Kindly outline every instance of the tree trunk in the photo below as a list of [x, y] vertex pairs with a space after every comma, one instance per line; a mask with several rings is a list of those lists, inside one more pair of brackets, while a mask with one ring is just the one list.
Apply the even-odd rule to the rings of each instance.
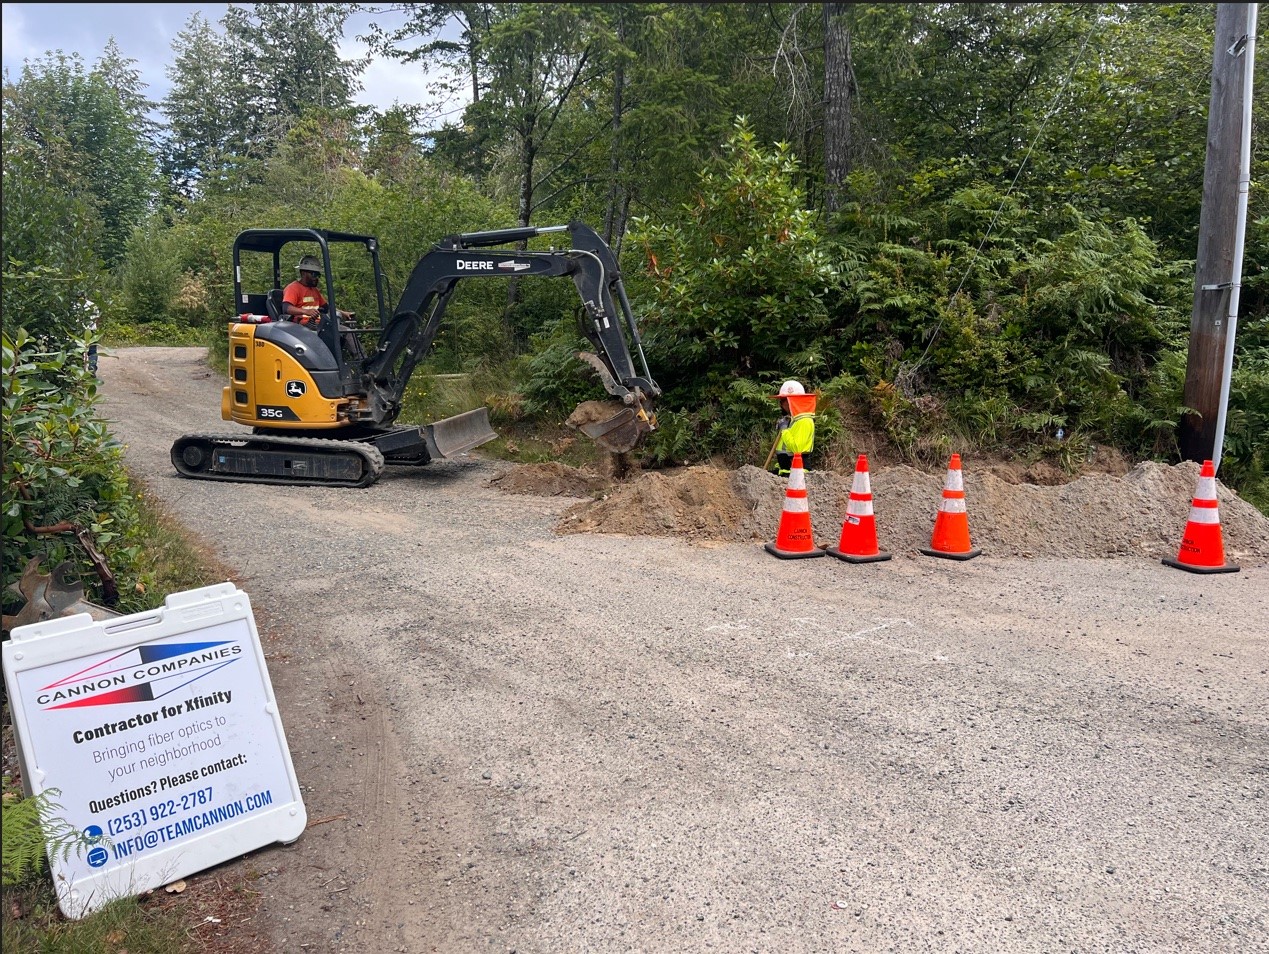
[[852, 3], [824, 3], [823, 8], [825, 43], [824, 66], [824, 138], [825, 208], [831, 214], [840, 208], [842, 187], [850, 171], [850, 158], [852, 154], [852, 110], [855, 88], [847, 14]]
[[[609, 192], [604, 224], [604, 239], [611, 248], [614, 243], [616, 220], [618, 215], [617, 206], [620, 195], [619, 179], [621, 172], [622, 147], [621, 132], [624, 86], [624, 61], [619, 58], [614, 72], [612, 118], [612, 136], [610, 150], [610, 171]], [[617, 35], [619, 47], [625, 45], [625, 30], [624, 11], [618, 14]]]
[[[517, 224], [522, 227], [529, 227], [531, 218], [533, 205], [534, 186], [533, 177], [537, 146], [534, 140], [534, 129], [531, 125], [523, 134], [520, 159], [521, 175]], [[512, 321], [512, 313], [518, 301], [518, 278], [512, 277], [508, 283], [506, 307], [504, 311], [503, 324], [509, 341], [518, 344]], [[523, 249], [527, 247], [527, 242], [522, 241], [517, 244], [517, 248]]]
[[615, 259], [620, 260], [621, 251], [628, 221], [631, 198], [630, 189], [623, 187], [621, 191], [621, 199], [618, 213], [613, 232], [613, 240], [609, 243]]

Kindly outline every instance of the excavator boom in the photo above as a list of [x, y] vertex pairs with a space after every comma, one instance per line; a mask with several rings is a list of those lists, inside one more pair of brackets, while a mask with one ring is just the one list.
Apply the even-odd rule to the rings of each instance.
[[[416, 363], [428, 354], [458, 282], [466, 278], [528, 276], [571, 277], [583, 304], [579, 329], [596, 349], [577, 356], [595, 369], [606, 391], [623, 405], [614, 409], [614, 420], [586, 426], [583, 431], [616, 454], [630, 450], [638, 439], [655, 428], [654, 401], [662, 393], [650, 375], [637, 328], [616, 261], [607, 245], [589, 226], [575, 221], [566, 226], [530, 227], [454, 235], [442, 241], [416, 264], [377, 352], [367, 361], [367, 371], [377, 389], [376, 400], [389, 407], [399, 404]], [[570, 234], [571, 248], [545, 251], [492, 250], [492, 246], [505, 245], [539, 235], [566, 231]]]

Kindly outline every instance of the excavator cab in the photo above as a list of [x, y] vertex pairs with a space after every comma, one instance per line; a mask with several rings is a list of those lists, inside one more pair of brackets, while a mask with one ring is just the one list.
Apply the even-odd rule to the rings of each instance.
[[[297, 396], [336, 401], [360, 393], [360, 365], [365, 356], [364, 337], [377, 337], [387, 317], [386, 286], [375, 237], [316, 229], [250, 229], [238, 234], [233, 246], [234, 298], [241, 310], [237, 323], [255, 326], [253, 341], [272, 342], [293, 358], [310, 380], [290, 374], [273, 376], [273, 389], [263, 380], [253, 382], [264, 391], [253, 395], [240, 389], [229, 403], [231, 414], [227, 419], [251, 426], [304, 429], [341, 425], [334, 416], [306, 414], [292, 406]], [[296, 263], [310, 255], [322, 266], [319, 287], [327, 303], [327, 313], [316, 327], [289, 321], [282, 308], [283, 289], [297, 277]], [[356, 285], [360, 306], [372, 308], [375, 320], [367, 327], [346, 326], [335, 317], [345, 305], [345, 288]], [[332, 250], [335, 259], [348, 286], [335, 283]], [[271, 400], [269, 391], [282, 390], [278, 401]], [[240, 370], [234, 377], [245, 378], [247, 371]]]

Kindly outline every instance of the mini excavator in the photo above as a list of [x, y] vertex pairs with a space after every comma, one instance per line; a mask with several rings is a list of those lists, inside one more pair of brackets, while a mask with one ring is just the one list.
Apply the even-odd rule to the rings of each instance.
[[[375, 237], [317, 229], [249, 229], [238, 234], [233, 247], [234, 295], [241, 312], [229, 328], [228, 383], [222, 394], [221, 418], [251, 428], [250, 433], [184, 435], [173, 443], [170, 457], [178, 473], [187, 478], [269, 484], [365, 487], [379, 479], [386, 465], [418, 465], [459, 455], [496, 438], [484, 407], [422, 426], [396, 424], [410, 376], [428, 354], [458, 282], [473, 278], [532, 276], [571, 277], [581, 298], [580, 329], [596, 350], [576, 355], [596, 371], [614, 410], [580, 425], [582, 431], [610, 454], [628, 453], [656, 424], [654, 405], [662, 391], [651, 377], [619, 269], [610, 248], [593, 229], [576, 220], [567, 225], [517, 228], [454, 235], [441, 240], [416, 263], [395, 310], [385, 308], [387, 283], [379, 262], [379, 243]], [[331, 246], [365, 250], [372, 274], [379, 326], [362, 330], [341, 321], [332, 267]], [[326, 308], [316, 326], [289, 320], [282, 303], [283, 250], [316, 249], [324, 277]], [[571, 247], [534, 251], [497, 248], [546, 234], [568, 232]], [[244, 263], [252, 260], [256, 287], [272, 279], [271, 291], [244, 291]], [[372, 347], [362, 343], [365, 336], [375, 336]]]

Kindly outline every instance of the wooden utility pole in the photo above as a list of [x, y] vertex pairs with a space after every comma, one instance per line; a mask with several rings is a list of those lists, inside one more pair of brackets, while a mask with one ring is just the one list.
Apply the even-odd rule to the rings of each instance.
[[1248, 24], [1255, 24], [1255, 4], [1217, 3], [1216, 10], [1211, 96], [1190, 339], [1183, 401], [1193, 412], [1182, 419], [1178, 435], [1182, 457], [1189, 460], [1219, 459], [1218, 419], [1222, 420], [1222, 370], [1228, 366], [1228, 352], [1234, 345], [1230, 322], [1236, 321], [1237, 293], [1241, 279], [1241, 233], [1238, 226], [1241, 154], [1242, 150], [1245, 97], [1251, 95], [1245, 69], [1254, 48], [1254, 36], [1249, 36]]

